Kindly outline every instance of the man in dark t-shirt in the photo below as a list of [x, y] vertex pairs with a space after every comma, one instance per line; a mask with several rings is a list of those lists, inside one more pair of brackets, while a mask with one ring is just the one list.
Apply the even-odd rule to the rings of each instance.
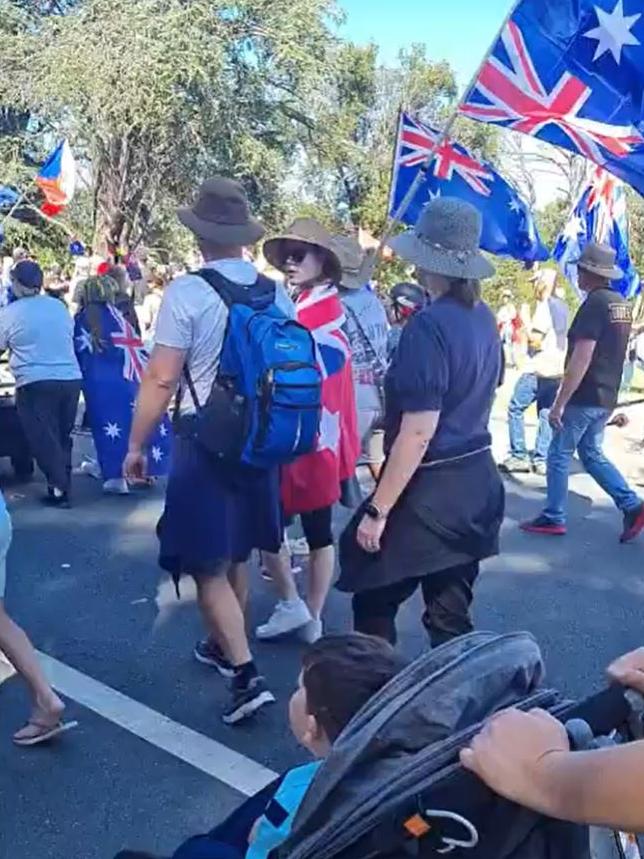
[[602, 448], [605, 425], [617, 403], [632, 320], [631, 306], [611, 286], [611, 281], [623, 278], [623, 273], [615, 265], [615, 251], [608, 246], [591, 243], [586, 247], [578, 264], [580, 288], [588, 294], [571, 325], [565, 374], [550, 414], [550, 420], [556, 433], [549, 452], [547, 469], [548, 485], [547, 506], [539, 517], [521, 526], [524, 531], [561, 536], [566, 533], [566, 508], [569, 468], [576, 449], [587, 472], [613, 500], [625, 519], [621, 542], [630, 542], [644, 530], [644, 503], [628, 485], [619, 471], [606, 457]]

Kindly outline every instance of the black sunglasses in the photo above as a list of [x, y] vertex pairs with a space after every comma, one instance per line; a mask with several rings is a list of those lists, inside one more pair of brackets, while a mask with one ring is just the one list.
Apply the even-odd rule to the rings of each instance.
[[282, 257], [284, 264], [285, 264], [291, 261], [297, 265], [299, 265], [303, 262], [310, 250], [309, 246], [301, 244], [296, 244], [290, 245], [288, 244], [284, 246], [282, 253]]

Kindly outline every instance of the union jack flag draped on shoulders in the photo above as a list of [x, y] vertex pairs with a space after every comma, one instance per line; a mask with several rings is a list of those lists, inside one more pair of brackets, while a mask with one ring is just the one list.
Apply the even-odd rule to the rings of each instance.
[[641, 0], [521, 0], [481, 70], [478, 79], [460, 110], [465, 116], [483, 122], [496, 124], [536, 137], [584, 156], [644, 193], [644, 61], [644, 14]]
[[[114, 306], [102, 303], [95, 303], [79, 311], [75, 318], [75, 350], [83, 377], [83, 393], [98, 460], [104, 481], [122, 477], [122, 465], [127, 451], [134, 407], [140, 383], [148, 358], [140, 338], [131, 325]], [[149, 442], [148, 457], [148, 471], [151, 476], [160, 476], [168, 473], [171, 445], [171, 424], [165, 417], [156, 428]]]
[[317, 449], [282, 468], [282, 501], [287, 515], [311, 511], [332, 505], [340, 499], [341, 482], [353, 477], [360, 450], [350, 351], [348, 340], [342, 328], [346, 318], [336, 287], [320, 285], [303, 291], [296, 300], [296, 319], [311, 332], [315, 343], [318, 363], [322, 374], [322, 411]]
[[[470, 203], [480, 211], [483, 219], [482, 248], [494, 254], [510, 256], [523, 261], [547, 260], [550, 255], [541, 241], [529, 208], [512, 187], [489, 165], [452, 140], [445, 140], [438, 149], [401, 221], [411, 226], [416, 223], [423, 207], [429, 200], [441, 196], [457, 197]], [[390, 216], [394, 215], [423, 166], [432, 148], [442, 134], [439, 130], [423, 124], [406, 113], [401, 113], [390, 201]]]
[[616, 251], [616, 264], [625, 272], [622, 280], [612, 282], [612, 286], [626, 298], [632, 298], [641, 290], [640, 278], [632, 263], [629, 251], [625, 185], [602, 168], [596, 167], [590, 181], [584, 189], [567, 224], [558, 239], [553, 255], [567, 278], [579, 295], [577, 263], [585, 246], [591, 241], [608, 244]]

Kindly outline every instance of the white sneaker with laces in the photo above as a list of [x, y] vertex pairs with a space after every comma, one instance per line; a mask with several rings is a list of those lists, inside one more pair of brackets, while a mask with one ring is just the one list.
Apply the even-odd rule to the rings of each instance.
[[266, 623], [257, 627], [256, 632], [256, 637], [261, 640], [266, 640], [282, 636], [306, 626], [312, 619], [306, 603], [301, 598], [291, 601], [278, 601], [270, 618]]
[[307, 624], [301, 627], [298, 631], [299, 638], [304, 642], [308, 644], [313, 644], [321, 638], [323, 634], [323, 625], [320, 619], [311, 618]]

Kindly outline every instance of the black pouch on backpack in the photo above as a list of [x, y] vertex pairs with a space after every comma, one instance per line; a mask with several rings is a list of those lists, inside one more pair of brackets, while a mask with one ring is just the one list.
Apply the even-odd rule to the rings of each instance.
[[213, 386], [205, 405], [200, 404], [189, 370], [185, 366], [184, 376], [196, 409], [196, 414], [180, 416], [179, 411], [180, 397], [175, 408], [175, 430], [181, 437], [192, 438], [216, 460], [230, 462], [239, 461], [249, 430], [250, 416], [247, 401], [235, 391], [232, 381], [228, 384], [225, 379], [220, 378]]

